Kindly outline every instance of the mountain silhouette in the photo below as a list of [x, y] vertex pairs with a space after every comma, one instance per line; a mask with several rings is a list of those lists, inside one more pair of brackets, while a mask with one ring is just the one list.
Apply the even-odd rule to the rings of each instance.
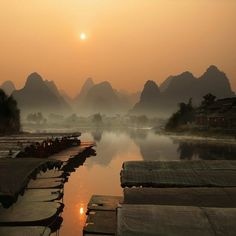
[[109, 82], [105, 81], [98, 84], [96, 84], [89, 89], [87, 93], [83, 99], [82, 104], [80, 104], [79, 110], [83, 112], [93, 114], [98, 112], [106, 114], [112, 114], [120, 112], [122, 109], [122, 103], [119, 99], [117, 95]]
[[45, 80], [44, 82], [48, 87], [54, 94], [57, 98], [61, 105], [61, 107], [64, 107], [64, 110], [70, 110], [69, 104], [63, 96], [59, 91], [55, 83], [53, 82], [55, 81], [51, 81]]
[[8, 81], [3, 82], [1, 86], [0, 87], [0, 88], [4, 90], [4, 91], [7, 95], [11, 95], [14, 90], [16, 89], [14, 83], [12, 81], [8, 80]]
[[180, 75], [172, 76], [170, 80], [170, 76], [169, 78], [169, 83], [166, 89], [162, 92], [163, 98], [166, 102], [170, 102], [171, 103], [173, 101], [180, 102], [188, 100], [190, 98], [197, 99], [202, 95], [199, 95], [199, 80], [193, 76], [193, 74], [187, 71], [188, 72], [181, 73]]
[[199, 90], [200, 96], [204, 96], [205, 94], [210, 93], [214, 94], [217, 98], [222, 98], [227, 97], [234, 96], [234, 94], [231, 88], [229, 80], [224, 72], [220, 71], [216, 66], [212, 65], [206, 71], [199, 79], [200, 81], [200, 92]]
[[179, 75], [167, 79], [169, 82], [166, 83], [166, 87], [163, 92], [163, 97], [165, 101], [166, 101], [168, 105], [173, 105], [173, 101], [180, 102], [187, 102], [188, 98], [192, 98], [195, 105], [199, 104], [202, 99], [202, 97], [208, 93], [213, 93], [216, 97], [221, 98], [235, 96], [231, 89], [229, 80], [225, 74], [225, 73], [220, 71], [216, 66], [210, 66], [203, 75], [199, 78], [194, 77], [191, 72], [185, 72]]
[[110, 83], [106, 81], [96, 84], [95, 84], [91, 78], [88, 78], [83, 85], [79, 93], [74, 100], [73, 107], [80, 113], [86, 115], [90, 115], [95, 113], [112, 114], [121, 113], [125, 113], [131, 108], [132, 108], [137, 101], [139, 96], [139, 92], [132, 94], [125, 91], [119, 90], [115, 90]]
[[54, 113], [63, 112], [70, 110], [70, 107], [60, 95], [56, 86], [53, 82], [45, 81], [42, 78], [39, 74], [35, 72], [29, 75], [23, 88], [19, 90], [15, 90], [13, 93], [13, 96], [17, 101], [20, 108], [23, 113], [30, 112], [44, 112], [49, 113], [56, 112]]
[[178, 103], [183, 102], [187, 102], [191, 97], [194, 105], [199, 105], [202, 100], [203, 96], [209, 93], [214, 94], [218, 98], [231, 97], [235, 95], [231, 88], [229, 80], [224, 72], [220, 71], [216, 66], [210, 66], [206, 71], [200, 78], [196, 78], [191, 72], [185, 72], [175, 76], [171, 76], [166, 79], [162, 84], [159, 89], [155, 82], [151, 81], [147, 81], [145, 85], [139, 101], [130, 112], [140, 114], [149, 114], [153, 113], [158, 114], [164, 113], [168, 114], [176, 110]]
[[136, 114], [146, 114], [150, 115], [151, 114], [155, 114], [158, 108], [159, 103], [160, 105], [161, 94], [157, 84], [153, 81], [152, 80], [148, 80], [145, 84], [142, 92], [140, 98], [139, 102], [135, 104], [134, 108], [131, 111], [131, 113]]
[[160, 90], [160, 92], [164, 92], [168, 87], [174, 78], [174, 76], [169, 76], [168, 78], [161, 83], [159, 88]]
[[93, 79], [92, 78], [88, 78], [85, 82], [81, 88], [80, 93], [76, 96], [75, 101], [76, 102], [80, 102], [78, 103], [82, 102], [82, 101], [86, 96], [88, 92], [94, 85]]
[[37, 112], [58, 113], [72, 111], [72, 107], [82, 115], [88, 115], [98, 113], [109, 114], [126, 113], [130, 110], [130, 114], [143, 115], [157, 115], [161, 116], [165, 114], [168, 115], [177, 109], [178, 102], [187, 102], [191, 97], [194, 106], [198, 105], [202, 101], [202, 97], [208, 93], [212, 94], [219, 98], [231, 97], [235, 95], [231, 88], [229, 80], [224, 72], [220, 71], [217, 67], [212, 65], [197, 79], [192, 73], [187, 71], [180, 74], [168, 77], [159, 88], [155, 81], [149, 79], [145, 84], [141, 94], [138, 92], [133, 94], [123, 91], [114, 89], [110, 83], [106, 81], [96, 84], [89, 77], [85, 82], [76, 98], [72, 100], [66, 95], [58, 90], [56, 84], [52, 81], [45, 80], [37, 73], [33, 73], [29, 75], [23, 88], [19, 90], [15, 90], [14, 84], [10, 81], [3, 83], [1, 87], [9, 94], [13, 91], [13, 96], [17, 101], [19, 107], [23, 113], [28, 112]]

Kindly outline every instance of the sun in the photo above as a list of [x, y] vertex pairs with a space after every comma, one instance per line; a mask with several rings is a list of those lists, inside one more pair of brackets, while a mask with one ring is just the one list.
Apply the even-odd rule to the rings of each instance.
[[83, 32], [81, 33], [80, 34], [80, 40], [84, 41], [85, 40], [87, 39], [87, 35]]

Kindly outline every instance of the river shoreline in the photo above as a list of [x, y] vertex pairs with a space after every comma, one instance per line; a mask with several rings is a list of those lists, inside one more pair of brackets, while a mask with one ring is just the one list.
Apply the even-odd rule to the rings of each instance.
[[236, 136], [231, 135], [219, 134], [214, 133], [198, 132], [179, 132], [161, 131], [156, 131], [157, 134], [169, 136], [169, 137], [184, 141], [204, 141], [214, 143], [219, 143], [219, 142], [227, 144], [227, 143], [236, 145]]

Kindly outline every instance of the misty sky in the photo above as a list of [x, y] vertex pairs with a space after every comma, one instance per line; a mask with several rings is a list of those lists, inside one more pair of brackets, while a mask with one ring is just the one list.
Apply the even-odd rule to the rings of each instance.
[[[197, 76], [201, 75], [209, 65], [214, 64], [226, 72], [235, 91], [236, 87], [236, 0], [0, 0], [0, 84], [5, 80], [13, 80], [18, 88], [22, 87], [26, 77], [29, 73], [37, 71], [46, 79], [55, 81], [59, 87], [73, 96], [77, 94], [86, 77], [93, 77], [96, 83], [105, 80], [110, 81], [115, 88], [136, 91], [141, 89], [145, 81], [149, 79], [155, 80], [159, 85], [167, 76], [190, 70]], [[87, 36], [85, 40], [80, 39], [81, 32]]]

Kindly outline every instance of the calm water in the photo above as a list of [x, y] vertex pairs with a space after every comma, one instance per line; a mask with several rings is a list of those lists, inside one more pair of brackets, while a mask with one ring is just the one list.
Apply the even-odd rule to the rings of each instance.
[[65, 184], [65, 192], [64, 199], [65, 207], [62, 216], [64, 218], [59, 234], [62, 236], [77, 236], [82, 235], [82, 231], [86, 218], [86, 207], [89, 200], [93, 194], [110, 195], [122, 195], [122, 190], [120, 186], [120, 182], [119, 175], [123, 162], [129, 160], [183, 160], [206, 159], [231, 159], [236, 156], [236, 145], [232, 142], [229, 144], [213, 141], [208, 142], [205, 140], [185, 140], [178, 138], [155, 134], [154, 132], [146, 130], [112, 131], [98, 131], [83, 133], [81, 141], [95, 140], [97, 144], [96, 151], [98, 155], [88, 158], [83, 166], [78, 168], [76, 172], [71, 174], [68, 183]]

